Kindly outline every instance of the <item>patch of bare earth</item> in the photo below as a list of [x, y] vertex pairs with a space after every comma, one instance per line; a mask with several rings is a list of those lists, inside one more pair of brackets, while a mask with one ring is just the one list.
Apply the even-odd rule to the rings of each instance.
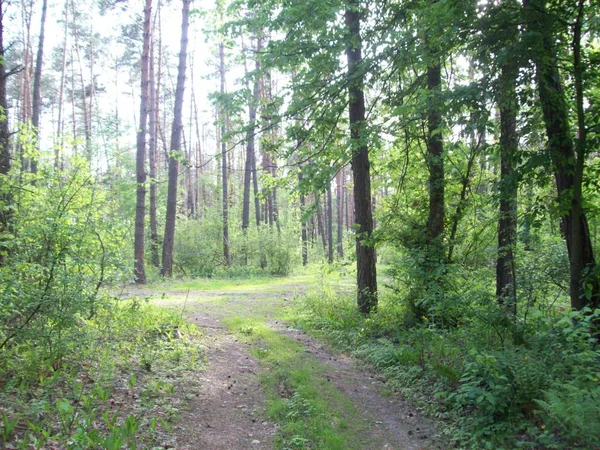
[[192, 312], [187, 315], [188, 319], [205, 330], [208, 362], [205, 371], [199, 375], [201, 386], [198, 396], [191, 404], [188, 410], [182, 413], [178, 426], [180, 430], [176, 439], [178, 450], [223, 450], [272, 449], [276, 426], [264, 419], [265, 398], [258, 379], [259, 363], [251, 356], [248, 345], [239, 341], [224, 328], [216, 317], [198, 312]]
[[368, 446], [364, 450], [394, 449], [400, 450], [443, 449], [442, 444], [436, 444], [440, 439], [436, 433], [434, 423], [421, 415], [417, 409], [398, 395], [386, 393], [382, 396], [383, 378], [360, 366], [356, 360], [348, 355], [333, 353], [320, 343], [305, 333], [278, 322], [270, 322], [271, 327], [302, 344], [306, 352], [326, 367], [325, 378], [347, 397], [351, 399], [354, 406], [360, 413], [361, 418], [369, 423], [374, 447]]

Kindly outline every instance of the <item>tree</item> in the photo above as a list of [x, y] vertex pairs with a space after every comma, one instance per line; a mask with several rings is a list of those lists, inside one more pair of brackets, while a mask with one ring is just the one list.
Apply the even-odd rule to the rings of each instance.
[[146, 171], [145, 167], [146, 159], [146, 137], [148, 112], [149, 76], [148, 72], [151, 34], [151, 22], [152, 0], [146, 0], [144, 11], [144, 27], [143, 48], [141, 62], [141, 90], [140, 113], [139, 119], [140, 123], [137, 135], [136, 170], [136, 208], [134, 242], [134, 273], [137, 284], [146, 284], [145, 261], [145, 208], [146, 186]]
[[[41, 82], [43, 58], [44, 41], [46, 16], [47, 12], [47, 0], [43, 0], [42, 5], [42, 11], [40, 31], [33, 85], [32, 116], [32, 123], [35, 135], [39, 136], [41, 100]], [[31, 163], [31, 172], [35, 174], [37, 171], [37, 157], [33, 157]]]
[[345, 13], [345, 21], [347, 32], [346, 48], [349, 104], [349, 123], [350, 127], [353, 180], [354, 203], [356, 222], [357, 293], [357, 302], [359, 310], [363, 313], [368, 314], [377, 307], [376, 253], [371, 239], [373, 228], [373, 221], [371, 209], [371, 186], [369, 152], [365, 113], [364, 84], [364, 72], [361, 66], [362, 60], [362, 48], [360, 31], [361, 15], [361, 6], [359, 0], [350, 0]]
[[[596, 277], [592, 275], [596, 264], [588, 223], [583, 206], [582, 189], [583, 173], [586, 158], [585, 135], [581, 136], [576, 150], [570, 133], [569, 115], [564, 88], [558, 66], [558, 55], [555, 47], [554, 18], [549, 14], [544, 0], [525, 0], [524, 5], [527, 26], [531, 34], [532, 58], [536, 67], [536, 81], [539, 99], [542, 109], [548, 147], [558, 195], [558, 201], [561, 217], [561, 230], [566, 242], [569, 257], [570, 273], [569, 289], [571, 305], [574, 309], [579, 310], [587, 306], [594, 308], [600, 307], [600, 284]], [[578, 62], [578, 34], [576, 29], [574, 46], [576, 72], [582, 68]], [[585, 133], [585, 127], [579, 113], [580, 133]], [[590, 275], [588, 279], [584, 283], [584, 276]], [[579, 2], [579, 8], [583, 8], [583, 3]], [[583, 100], [578, 92], [577, 97]]]
[[166, 218], [163, 245], [161, 275], [171, 277], [173, 270], [173, 255], [177, 207], [177, 197], [179, 162], [183, 127], [182, 114], [184, 95], [186, 71], [187, 52], [189, 21], [189, 12], [191, 0], [183, 0], [181, 34], [177, 82], [175, 94], [175, 101], [170, 144], [170, 151], [168, 163], [168, 182]]
[[[222, 194], [222, 218], [223, 254], [226, 267], [231, 265], [231, 260], [229, 236], [229, 205], [228, 182], [227, 147], [226, 132], [227, 118], [223, 106], [220, 107], [219, 116], [221, 130], [220, 134], [221, 144]], [[224, 43], [222, 40], [219, 44], [219, 61], [220, 89], [221, 99], [223, 100], [225, 96], [225, 77], [226, 75], [225, 68]]]

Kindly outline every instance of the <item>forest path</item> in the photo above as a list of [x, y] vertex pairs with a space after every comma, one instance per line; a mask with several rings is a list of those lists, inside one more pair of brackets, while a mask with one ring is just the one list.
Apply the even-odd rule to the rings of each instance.
[[207, 358], [207, 369], [200, 375], [202, 387], [187, 411], [183, 411], [175, 429], [177, 450], [234, 450], [283, 448], [354, 449], [358, 450], [403, 449], [437, 449], [434, 425], [405, 401], [387, 390], [381, 377], [369, 371], [348, 355], [338, 354], [308, 335], [287, 325], [283, 319], [292, 299], [306, 290], [308, 283], [304, 276], [234, 285], [223, 285], [210, 282], [204, 287], [200, 283], [172, 284], [137, 293], [154, 297], [153, 303], [180, 310], [187, 319], [204, 329]]

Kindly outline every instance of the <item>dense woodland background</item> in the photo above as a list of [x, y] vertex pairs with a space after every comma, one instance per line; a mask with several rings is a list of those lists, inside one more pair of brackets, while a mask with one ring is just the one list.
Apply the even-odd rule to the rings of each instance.
[[299, 322], [371, 361], [403, 388], [422, 380], [420, 391], [436, 414], [454, 424], [452, 439], [468, 448], [598, 448], [600, 444], [600, 355], [598, 348], [600, 269], [595, 259], [600, 235], [600, 8], [595, 0], [500, 0], [322, 1], [247, 0], [207, 2], [4, 0], [0, 1], [0, 177], [0, 385], [7, 389], [37, 378], [23, 368], [23, 359], [57, 371], [82, 323], [106, 313], [114, 304], [103, 287], [131, 281], [140, 284], [175, 277], [286, 275], [310, 264], [322, 271], [355, 271], [356, 285], [336, 302], [334, 292], [315, 293], [302, 303]]

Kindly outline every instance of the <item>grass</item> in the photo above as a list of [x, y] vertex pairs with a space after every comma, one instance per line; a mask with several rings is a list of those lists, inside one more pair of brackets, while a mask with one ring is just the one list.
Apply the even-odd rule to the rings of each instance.
[[[64, 335], [65, 352], [61, 358], [50, 360], [37, 345], [11, 349], [11, 358], [5, 361], [0, 376], [0, 442], [4, 448], [61, 448], [76, 449], [167, 448], [173, 445], [170, 435], [171, 428], [181, 409], [185, 408], [187, 396], [197, 389], [194, 374], [204, 366], [204, 353], [196, 337], [199, 332], [195, 327], [182, 322], [178, 313], [134, 300], [112, 303], [111, 307], [100, 310], [94, 319], [80, 321], [78, 328]], [[0, 357], [10, 357], [5, 353]]]
[[316, 360], [306, 354], [302, 345], [268, 326], [261, 319], [236, 316], [232, 316], [223, 321], [229, 329], [242, 339], [252, 344], [252, 353], [258, 358], [263, 369], [260, 378], [268, 399], [267, 407], [269, 418], [278, 424], [278, 435], [274, 445], [279, 449], [326, 449], [331, 450], [360, 449], [365, 448], [364, 436], [368, 436], [366, 424], [358, 418], [358, 412], [347, 398], [327, 380], [326, 374], [327, 368]]

